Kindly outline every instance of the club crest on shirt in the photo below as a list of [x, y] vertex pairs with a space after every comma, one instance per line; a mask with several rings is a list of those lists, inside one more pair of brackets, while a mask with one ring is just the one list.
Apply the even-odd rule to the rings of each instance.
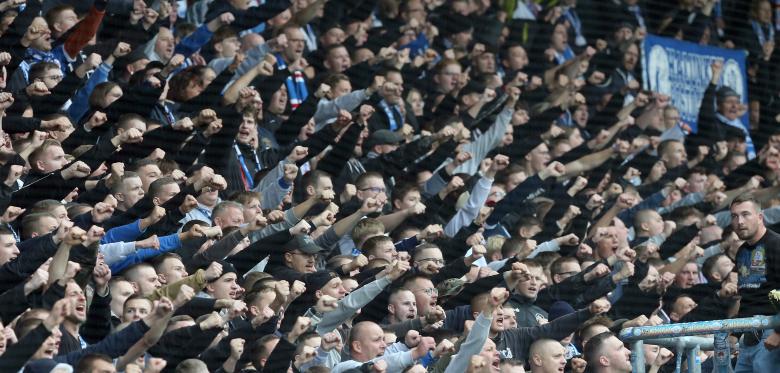
[[765, 265], [765, 248], [762, 246], [756, 248], [753, 252], [751, 256], [751, 269], [755, 270], [756, 269], [764, 269]]

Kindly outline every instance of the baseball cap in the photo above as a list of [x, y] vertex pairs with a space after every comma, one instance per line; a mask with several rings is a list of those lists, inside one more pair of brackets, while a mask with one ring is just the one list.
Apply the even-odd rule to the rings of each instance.
[[286, 249], [288, 251], [298, 250], [304, 253], [311, 254], [316, 254], [325, 250], [318, 245], [307, 235], [297, 235], [287, 244]]
[[379, 130], [375, 131], [370, 135], [368, 143], [372, 146], [379, 145], [395, 145], [399, 144], [402, 140], [402, 136], [390, 130], [384, 129]]

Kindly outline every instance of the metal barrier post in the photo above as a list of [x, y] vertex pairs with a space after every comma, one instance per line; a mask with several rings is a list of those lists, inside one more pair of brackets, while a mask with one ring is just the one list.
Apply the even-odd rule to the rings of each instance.
[[643, 349], [644, 342], [641, 340], [637, 340], [632, 343], [632, 351], [631, 355], [632, 373], [645, 373], [645, 366], [644, 347]]
[[719, 332], [715, 334], [714, 339], [714, 373], [731, 373], [733, 370], [731, 366], [731, 359], [730, 346], [727, 339], [728, 333]]
[[700, 349], [698, 345], [691, 347], [686, 349], [687, 359], [687, 373], [701, 373], [701, 361], [699, 355]]

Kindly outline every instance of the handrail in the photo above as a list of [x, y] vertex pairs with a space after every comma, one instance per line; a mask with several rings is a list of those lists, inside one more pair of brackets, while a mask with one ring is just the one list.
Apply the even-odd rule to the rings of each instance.
[[741, 332], [762, 329], [774, 328], [780, 326], [780, 315], [773, 316], [757, 316], [745, 318], [718, 320], [695, 322], [670, 324], [655, 326], [632, 327], [621, 330], [620, 334], [620, 338], [625, 341], [631, 341], [652, 338], [671, 338], [685, 336], [712, 334], [719, 332]]
[[[740, 332], [770, 329], [780, 327], [780, 315], [773, 316], [757, 316], [745, 318], [718, 320], [625, 328], [618, 334], [621, 340], [632, 343], [632, 351], [631, 360], [633, 373], [645, 373], [644, 343], [654, 344], [674, 348], [676, 352], [676, 372], [681, 372], [682, 356], [686, 352], [688, 359], [688, 373], [701, 373], [701, 363], [698, 356], [700, 349], [715, 350], [715, 372], [722, 373], [731, 372], [729, 344], [725, 341], [729, 332]], [[715, 338], [693, 337], [697, 335], [714, 335]]]

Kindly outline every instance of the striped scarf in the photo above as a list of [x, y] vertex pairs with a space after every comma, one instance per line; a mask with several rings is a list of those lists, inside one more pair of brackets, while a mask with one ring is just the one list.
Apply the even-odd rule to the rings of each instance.
[[[292, 109], [294, 110], [307, 98], [308, 94], [305, 78], [302, 71], [296, 70], [284, 80], [288, 93], [288, 98]], [[287, 66], [281, 55], [281, 54], [276, 53], [277, 65], [280, 70], [286, 69]]]

